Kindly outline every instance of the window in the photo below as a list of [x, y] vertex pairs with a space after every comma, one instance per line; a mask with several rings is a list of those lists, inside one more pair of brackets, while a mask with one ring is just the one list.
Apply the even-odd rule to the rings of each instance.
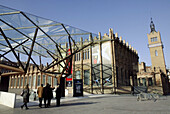
[[37, 79], [38, 83], [37, 81], [37, 86], [40, 86], [40, 75], [38, 75], [38, 81]]
[[76, 71], [75, 76], [76, 79], [81, 79], [80, 76], [80, 71]]
[[24, 84], [26, 87], [27, 81], [27, 76], [25, 76], [25, 80]]
[[23, 85], [23, 77], [21, 77], [21, 88]]
[[84, 49], [83, 54], [83, 60], [87, 59], [86, 58], [85, 56], [86, 52]]
[[36, 83], [36, 75], [33, 75], [33, 87], [35, 87]]
[[146, 80], [147, 79], [143, 78], [142, 79], [143, 86], [146, 86]]
[[89, 57], [90, 53], [89, 48], [87, 54], [88, 58], [87, 59], [91, 58]]
[[11, 76], [11, 87], [13, 87], [13, 78]]
[[85, 59], [87, 59], [87, 55], [88, 51], [86, 49], [85, 55]]
[[154, 85], [152, 83], [152, 78], [148, 78], [148, 85], [150, 86]]
[[29, 82], [28, 80], [29, 86], [30, 88], [31, 86], [31, 76], [29, 76]]
[[156, 42], [157, 41], [157, 37], [153, 37], [152, 39], [151, 37], [151, 42]]
[[90, 74], [89, 70], [84, 70], [84, 84], [86, 85], [90, 85]]
[[48, 82], [51, 86], [51, 78], [52, 77], [48, 76]]
[[78, 57], [79, 55], [78, 59], [79, 57], [78, 61], [80, 61], [81, 53], [80, 55], [80, 51]]
[[14, 87], [16, 87], [16, 83], [17, 79], [15, 77], [14, 79]]
[[155, 56], [158, 56], [158, 53], [156, 49], [155, 52]]
[[54, 84], [53, 82], [54, 86], [53, 84], [54, 87], [57, 86], [57, 78], [54, 78]]
[[20, 77], [18, 77], [17, 80], [17, 86], [19, 86], [20, 81]]
[[47, 76], [43, 75], [43, 84], [46, 85], [45, 82], [45, 77]]

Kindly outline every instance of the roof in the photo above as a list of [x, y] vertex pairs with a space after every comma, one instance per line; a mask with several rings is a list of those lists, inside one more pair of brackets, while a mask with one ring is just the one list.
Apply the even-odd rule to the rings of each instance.
[[[3, 6], [0, 5], [0, 26], [2, 30], [6, 36], [12, 47], [16, 49], [14, 50], [17, 51], [21, 53], [26, 54], [27, 53], [23, 50], [23, 46], [25, 50], [30, 51], [32, 43], [35, 36], [35, 43], [33, 47], [33, 51], [32, 54], [37, 56], [42, 56], [47, 58], [50, 57], [49, 53], [53, 55], [55, 55], [57, 51], [56, 45], [58, 45], [62, 43], [68, 42], [68, 37], [70, 36], [72, 40], [72, 43], [76, 42], [80, 42], [80, 41], [81, 36], [84, 40], [82, 41], [89, 40], [89, 35], [93, 36], [92, 37], [92, 38], [97, 36], [97, 34], [93, 34], [89, 32], [61, 23], [47, 19], [43, 18], [27, 13], [17, 10], [13, 9]], [[1, 33], [0, 38], [0, 53], [2, 54], [11, 50], [11, 49]], [[63, 48], [59, 46], [61, 51], [62, 49]], [[38, 30], [35, 29], [37, 28]]]

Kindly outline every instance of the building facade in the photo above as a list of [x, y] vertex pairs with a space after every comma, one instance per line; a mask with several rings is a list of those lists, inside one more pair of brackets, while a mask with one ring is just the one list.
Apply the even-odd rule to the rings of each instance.
[[[122, 37], [118, 37], [117, 33], [114, 34], [112, 29], [110, 29], [109, 34], [109, 35], [105, 34], [102, 37], [100, 33], [99, 32], [99, 36], [93, 39], [94, 44], [90, 46], [73, 55], [72, 68], [72, 75], [71, 75], [66, 78], [66, 89], [68, 89], [70, 93], [73, 91], [73, 80], [76, 79], [82, 79], [84, 91], [91, 93], [111, 93], [122, 92], [123, 88], [127, 88], [130, 94], [130, 86], [133, 85], [137, 85], [138, 60], [139, 58], [136, 50], [124, 40], [122, 40]], [[29, 71], [24, 75], [11, 75], [10, 77], [9, 90], [11, 91], [15, 91], [24, 88], [24, 86], [28, 83], [31, 89], [35, 90], [42, 84], [44, 84], [48, 83], [52, 85], [52, 87], [56, 87], [58, 82], [57, 81], [56, 75], [46, 73], [46, 74], [39, 71], [34, 65], [30, 65]], [[89, 35], [89, 40], [83, 40], [83, 38], [81, 38], [81, 42], [77, 42], [77, 45], [80, 47], [86, 44], [87, 43], [92, 41], [91, 37]], [[67, 51], [68, 43], [64, 43], [60, 45], [65, 49], [67, 53], [63, 52], [62, 53], [63, 57], [69, 54], [68, 49]], [[53, 71], [62, 70], [62, 69], [63, 68], [58, 65], [49, 70]], [[74, 44], [73, 46], [73, 51], [74, 49]]]

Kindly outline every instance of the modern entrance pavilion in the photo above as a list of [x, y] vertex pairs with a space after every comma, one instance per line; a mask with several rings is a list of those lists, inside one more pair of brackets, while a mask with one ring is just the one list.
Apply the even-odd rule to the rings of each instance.
[[137, 51], [121, 38], [118, 37], [118, 34], [114, 34], [111, 28], [108, 35], [101, 36], [100, 32], [98, 35], [76, 28], [57, 22], [20, 11], [12, 9], [2, 6], [0, 6], [0, 53], [1, 61], [0, 65], [1, 69], [1, 76], [0, 89], [7, 91], [16, 92], [21, 89], [28, 83], [31, 89], [35, 89], [42, 84], [50, 83], [52, 87], [56, 87], [59, 84], [61, 88], [66, 89], [66, 88], [72, 91], [73, 83], [74, 79], [78, 79], [82, 81], [83, 85], [84, 91], [92, 93], [116, 93], [120, 88], [125, 87], [121, 90], [125, 90], [126, 86], [130, 88], [130, 85], [137, 85], [136, 76], [138, 64], [138, 56]]

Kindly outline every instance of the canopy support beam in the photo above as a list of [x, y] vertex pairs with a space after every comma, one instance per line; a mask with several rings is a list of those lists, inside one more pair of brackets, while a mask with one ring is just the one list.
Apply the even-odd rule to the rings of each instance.
[[18, 61], [23, 70], [24, 70], [24, 66], [23, 65], [19, 59], [17, 55], [12, 46], [8, 40], [6, 36], [2, 30], [0, 26], [0, 31], [2, 35], [6, 41], [12, 51], [14, 55]]
[[25, 71], [26, 72], [29, 65], [29, 64], [31, 57], [33, 49], [35, 42], [38, 31], [38, 28], [36, 28], [35, 32], [32, 43], [29, 55], [28, 54], [28, 59], [26, 64]]

